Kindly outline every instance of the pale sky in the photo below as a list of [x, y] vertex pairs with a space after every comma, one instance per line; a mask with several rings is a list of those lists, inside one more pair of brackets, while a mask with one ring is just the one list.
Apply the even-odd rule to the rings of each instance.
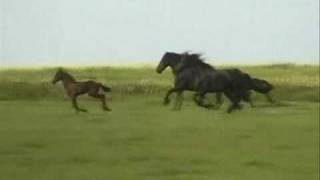
[[142, 63], [147, 64], [156, 64], [165, 51], [181, 52], [189, 50], [203, 53], [210, 63], [219, 64], [246, 64], [279, 63], [315, 64], [319, 62], [319, 0], [85, 0], [0, 0], [0, 66], [30, 66], [89, 65], [130, 64]]

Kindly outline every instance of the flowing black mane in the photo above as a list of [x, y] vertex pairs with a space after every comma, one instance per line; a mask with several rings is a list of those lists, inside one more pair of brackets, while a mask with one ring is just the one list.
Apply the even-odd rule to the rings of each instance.
[[201, 54], [197, 54], [197, 53], [192, 54], [184, 53], [182, 56], [181, 62], [180, 69], [181, 70], [188, 68], [200, 67], [201, 68], [206, 69], [215, 70], [215, 68], [209, 64], [205, 62], [204, 61]]
[[177, 53], [171, 52], [166, 52], [164, 56], [166, 56], [166, 58], [175, 59], [180, 59], [182, 55]]

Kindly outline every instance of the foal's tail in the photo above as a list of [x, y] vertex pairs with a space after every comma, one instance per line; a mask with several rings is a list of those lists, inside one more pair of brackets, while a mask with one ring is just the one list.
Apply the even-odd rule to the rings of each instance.
[[100, 88], [104, 89], [102, 90], [106, 92], [111, 92], [111, 88], [104, 85], [100, 83], [99, 84]]

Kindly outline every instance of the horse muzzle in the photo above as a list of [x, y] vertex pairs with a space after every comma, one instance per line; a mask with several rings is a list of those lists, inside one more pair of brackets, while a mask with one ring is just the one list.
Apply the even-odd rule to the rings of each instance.
[[56, 84], [58, 82], [56, 80], [52, 80], [51, 82], [52, 84]]
[[161, 74], [165, 68], [163, 66], [159, 65], [156, 70], [157, 73]]

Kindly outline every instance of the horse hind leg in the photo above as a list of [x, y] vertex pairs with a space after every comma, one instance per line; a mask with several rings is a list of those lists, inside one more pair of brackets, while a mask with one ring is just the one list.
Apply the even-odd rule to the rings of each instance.
[[228, 108], [227, 111], [227, 113], [231, 113], [236, 109], [240, 109], [238, 110], [242, 109], [242, 106], [240, 104], [240, 98], [239, 98], [235, 96], [231, 93], [229, 92], [225, 92], [225, 94], [227, 97], [232, 103]]
[[183, 91], [178, 91], [177, 94], [175, 104], [174, 110], [180, 110], [182, 106], [183, 102]]
[[195, 93], [193, 97], [193, 101], [198, 105], [199, 105], [199, 98], [200, 94], [199, 93]]
[[211, 104], [205, 104], [204, 101], [205, 97], [205, 93], [196, 93], [194, 96], [193, 100], [195, 101], [198, 106], [203, 107], [209, 109], [215, 108], [215, 106]]
[[251, 96], [251, 92], [249, 90], [248, 93], [247, 91], [242, 99], [244, 100], [244, 101], [249, 103], [251, 107], [252, 108], [256, 107], [255, 106], [252, 100]]
[[251, 98], [249, 98], [248, 101], [251, 107], [254, 108], [255, 106], [255, 104], [253, 102]]
[[111, 109], [107, 106], [106, 101], [105, 95], [101, 94], [93, 93], [89, 93], [89, 96], [96, 98], [101, 100], [102, 105], [102, 109], [106, 111], [111, 111]]
[[183, 93], [180, 91], [178, 91], [176, 97], [174, 108], [174, 110], [180, 110], [183, 102]]
[[231, 102], [232, 102], [230, 106], [228, 107], [227, 112], [227, 113], [231, 114], [229, 113], [232, 113], [234, 110], [239, 109], [240, 111], [241, 107], [239, 104], [239, 101], [237, 101], [234, 99], [232, 99]]
[[79, 108], [77, 101], [77, 96], [73, 96], [72, 99], [72, 104], [75, 110], [78, 112], [80, 111], [81, 112], [89, 112], [85, 109], [81, 108]]

